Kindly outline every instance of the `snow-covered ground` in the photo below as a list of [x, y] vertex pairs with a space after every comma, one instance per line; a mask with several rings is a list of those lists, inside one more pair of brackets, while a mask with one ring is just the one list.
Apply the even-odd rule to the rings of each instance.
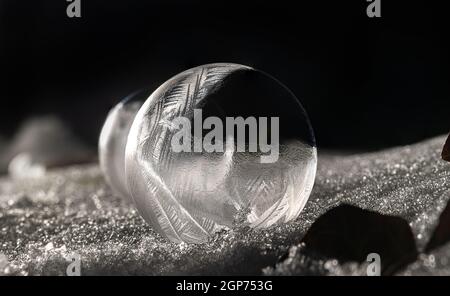
[[[326, 212], [342, 204], [347, 204], [376, 213], [404, 218], [411, 229], [415, 243], [420, 254], [414, 262], [399, 267], [395, 274], [445, 274], [450, 275], [450, 242], [423, 255], [424, 249], [432, 236], [440, 216], [450, 197], [450, 164], [442, 160], [440, 156], [446, 137], [438, 137], [414, 145], [390, 149], [373, 153], [342, 156], [333, 153], [321, 154], [319, 148], [319, 163], [315, 187], [305, 208], [296, 221], [262, 230], [252, 230], [246, 227], [238, 227], [218, 233], [205, 244], [195, 245], [170, 243], [155, 233], [143, 220], [131, 204], [113, 195], [107, 186], [96, 164], [50, 170], [42, 177], [31, 179], [11, 179], [6, 177], [0, 178], [0, 274], [45, 275], [64, 275], [70, 262], [66, 259], [75, 253], [81, 257], [81, 275], [108, 274], [181, 275], [308, 274], [340, 275], [345, 274], [365, 274], [367, 264], [333, 259], [316, 252], [313, 257], [302, 240], [313, 223]], [[356, 242], [361, 238], [353, 237]]]

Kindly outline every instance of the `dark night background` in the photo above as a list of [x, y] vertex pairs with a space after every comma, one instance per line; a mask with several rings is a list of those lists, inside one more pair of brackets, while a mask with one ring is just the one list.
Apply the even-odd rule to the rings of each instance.
[[66, 121], [80, 137], [94, 146], [108, 110], [123, 97], [140, 88], [154, 88], [175, 74], [190, 67], [213, 62], [233, 62], [249, 65], [267, 72], [280, 80], [295, 93], [309, 113], [320, 148], [349, 149], [374, 149], [411, 143], [449, 131], [450, 91], [449, 35], [446, 28], [448, 10], [432, 2], [404, 1], [398, 5], [382, 0], [382, 18], [370, 20], [366, 15], [367, 2], [363, 0], [290, 2], [280, 1], [195, 2], [179, 1], [114, 1], [82, 0], [82, 18], [67, 18], [65, 9], [69, 3], [64, 0], [30, 1], [0, 0], [0, 134], [11, 137], [24, 119], [35, 115], [56, 114]]

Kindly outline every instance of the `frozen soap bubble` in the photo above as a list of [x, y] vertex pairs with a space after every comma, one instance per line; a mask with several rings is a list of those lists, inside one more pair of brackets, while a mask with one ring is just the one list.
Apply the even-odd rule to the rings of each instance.
[[182, 72], [161, 85], [146, 101], [138, 112], [131, 127], [126, 148], [125, 167], [129, 190], [141, 215], [162, 235], [175, 242], [200, 243], [206, 241], [211, 234], [220, 229], [242, 223], [254, 228], [261, 228], [295, 219], [301, 212], [311, 192], [315, 178], [317, 159], [314, 136], [307, 114], [293, 94], [279, 82], [265, 73], [243, 65], [223, 63], [201, 66]]
[[130, 95], [125, 98], [110, 111], [102, 128], [99, 140], [99, 160], [101, 169], [105, 177], [106, 181], [110, 186], [115, 194], [127, 198], [131, 199], [127, 189], [125, 174], [125, 151], [126, 143], [129, 131], [134, 118], [139, 109], [152, 92], [141, 90]]

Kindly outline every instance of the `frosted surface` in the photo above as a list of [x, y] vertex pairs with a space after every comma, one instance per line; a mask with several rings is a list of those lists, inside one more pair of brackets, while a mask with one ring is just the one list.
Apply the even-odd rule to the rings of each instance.
[[[401, 217], [409, 223], [414, 234], [418, 248], [422, 250], [430, 238], [442, 212], [450, 197], [450, 163], [441, 160], [441, 153], [446, 137], [439, 137], [413, 145], [374, 153], [346, 156], [333, 153], [320, 154], [316, 183], [306, 206], [298, 218], [290, 222], [263, 229], [250, 229], [246, 227], [238, 227], [218, 233], [205, 243], [200, 245], [171, 243], [154, 231], [138, 214], [131, 203], [113, 194], [97, 165], [67, 167], [63, 169], [50, 171], [45, 177], [25, 182], [0, 177], [0, 274], [64, 275], [68, 264], [64, 257], [74, 252], [80, 254], [82, 275], [107, 274], [172, 275], [176, 274], [195, 275], [248, 274], [319, 274], [328, 275], [365, 274], [366, 266], [356, 263], [345, 263], [329, 258], [320, 259], [308, 257], [299, 243], [313, 222], [324, 213], [335, 206], [345, 203], [384, 214]], [[397, 274], [450, 275], [450, 243], [427, 254], [422, 254], [416, 262], [402, 268]]]

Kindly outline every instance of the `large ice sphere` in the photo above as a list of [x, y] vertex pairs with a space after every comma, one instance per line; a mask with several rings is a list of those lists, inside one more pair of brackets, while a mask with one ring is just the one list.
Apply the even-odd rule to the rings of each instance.
[[317, 159], [314, 136], [307, 114], [295, 96], [282, 84], [267, 74], [243, 65], [225, 63], [200, 66], [183, 72], [170, 79], [153, 92], [138, 112], [131, 127], [126, 148], [125, 170], [130, 192], [140, 213], [159, 233], [175, 242], [199, 243], [206, 241], [211, 234], [220, 229], [242, 223], [254, 228], [260, 228], [286, 222], [297, 218], [309, 197], [315, 178]]
[[115, 194], [131, 200], [131, 197], [128, 192], [125, 174], [125, 148], [128, 135], [131, 125], [136, 114], [143, 103], [149, 96], [152, 92], [145, 90], [140, 90], [128, 96], [120, 102], [110, 111], [102, 128], [99, 140], [99, 158], [100, 166], [107, 183], [109, 184]]

